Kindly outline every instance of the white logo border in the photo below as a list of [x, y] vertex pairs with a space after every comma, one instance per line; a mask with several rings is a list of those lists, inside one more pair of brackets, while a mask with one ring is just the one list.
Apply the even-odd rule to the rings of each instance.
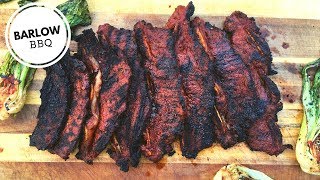
[[[71, 29], [69, 23], [67, 19], [61, 11], [54, 7], [51, 7], [42, 3], [30, 3], [26, 5], [21, 7], [13, 13], [6, 25], [5, 36], [6, 45], [10, 53], [17, 61], [26, 66], [33, 68], [43, 68], [48, 67], [56, 63], [60, 60], [61, 60], [68, 50], [70, 45], [71, 39]], [[24, 61], [16, 55], [10, 45], [9, 38], [9, 29], [13, 20], [19, 13], [28, 8], [35, 6], [39, 7], [44, 7], [50, 9], [51, 9], [61, 17], [64, 22], [66, 26], [67, 32], [67, 37], [68, 35], [67, 41], [65, 47], [58, 57], [54, 59], [49, 61], [49, 63], [38, 65], [33, 65]]]

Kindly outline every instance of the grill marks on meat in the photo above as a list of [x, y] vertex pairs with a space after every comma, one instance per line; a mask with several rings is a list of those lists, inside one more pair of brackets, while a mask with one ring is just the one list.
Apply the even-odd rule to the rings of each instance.
[[122, 123], [114, 135], [112, 146], [108, 151], [110, 155], [116, 162], [119, 167], [124, 171], [128, 171], [129, 165], [129, 161], [134, 168], [138, 165], [141, 154], [140, 147], [142, 143], [141, 141], [145, 125], [150, 115], [151, 104], [148, 94], [145, 72], [142, 66], [142, 58], [138, 52], [137, 45], [135, 40], [133, 31], [122, 29], [118, 29], [106, 23], [105, 25], [99, 26], [98, 35], [102, 43], [111, 45], [112, 49], [114, 49], [118, 56], [126, 58], [131, 69], [132, 73], [130, 80], [127, 104], [127, 108], [123, 115]]
[[234, 48], [241, 56], [248, 67], [257, 74], [255, 78], [261, 80], [261, 88], [266, 92], [267, 110], [250, 128], [248, 131], [249, 136], [247, 142], [249, 146], [252, 150], [262, 151], [272, 155], [278, 155], [288, 148], [292, 148], [292, 145], [282, 145], [282, 136], [279, 128], [277, 124], [277, 114], [282, 108], [280, 93], [276, 85], [268, 76], [268, 75], [276, 73], [271, 69], [272, 57], [271, 52], [267, 43], [260, 33], [260, 30], [255, 23], [254, 18], [248, 18], [243, 12], [236, 11], [226, 19], [224, 26], [225, 30], [231, 34], [231, 41]]
[[183, 156], [190, 158], [195, 158], [200, 151], [212, 145], [214, 141], [213, 114], [214, 101], [212, 77], [212, 63], [194, 34], [193, 30], [190, 26], [189, 17], [193, 15], [194, 7], [191, 1], [187, 7], [183, 6], [178, 6], [173, 14], [170, 18], [167, 24], [167, 28], [174, 29], [177, 40], [175, 44], [175, 50], [182, 78], [182, 84], [186, 105], [186, 117], [184, 125], [184, 129], [181, 141], [181, 147]]
[[207, 52], [210, 58], [214, 60], [214, 72], [217, 78], [214, 82], [214, 86], [216, 97], [216, 105], [215, 109], [219, 120], [214, 119], [217, 138], [224, 148], [227, 148], [232, 146], [238, 142], [246, 140], [246, 130], [250, 125], [250, 123], [262, 114], [259, 104], [256, 99], [256, 93], [253, 80], [250, 72], [239, 55], [234, 52], [227, 37], [225, 32], [196, 17], [192, 22], [199, 39], [206, 52]]
[[90, 82], [92, 82], [90, 85], [90, 99], [87, 118], [79, 145], [79, 151], [76, 156], [77, 158], [85, 161], [90, 162], [92, 158], [90, 158], [90, 153], [92, 149], [92, 145], [94, 138], [95, 132], [98, 126], [100, 119], [100, 110], [99, 99], [102, 82], [102, 73], [99, 62], [104, 61], [105, 52], [99, 44], [94, 32], [90, 29], [91, 30], [85, 30], [82, 34], [77, 37], [78, 45], [78, 55], [80, 60], [85, 63], [89, 73]]
[[[42, 89], [40, 90], [41, 94], [40, 98], [42, 102], [39, 109], [38, 118], [38, 122], [36, 126], [34, 131], [30, 137], [30, 146], [34, 146], [41, 150], [45, 150], [52, 147], [57, 141], [61, 132], [64, 128], [65, 124], [67, 120], [68, 108], [68, 103], [70, 95], [70, 89], [69, 85], [68, 72], [65, 71], [61, 62], [59, 62], [45, 69], [47, 75], [44, 81]], [[65, 60], [65, 56], [61, 61]]]
[[181, 79], [179, 75], [179, 69], [174, 51], [174, 39], [171, 31], [167, 29], [153, 27], [152, 25], [140, 20], [134, 27], [137, 40], [141, 53], [146, 59], [145, 65], [147, 72], [147, 78], [148, 88], [150, 92], [152, 103], [152, 111], [150, 122], [147, 126], [144, 136], [145, 144], [141, 146], [143, 154], [150, 160], [154, 162], [158, 161], [166, 154], [172, 155], [174, 153], [171, 145], [177, 137], [181, 135], [183, 128], [184, 113], [183, 109], [184, 105], [184, 101], [182, 93]]
[[69, 77], [71, 85], [71, 100], [69, 108], [70, 112], [67, 118], [67, 121], [63, 131], [60, 133], [60, 137], [58, 141], [53, 148], [50, 148], [49, 151], [58, 155], [64, 159], [68, 159], [69, 155], [75, 148], [79, 140], [79, 138], [87, 113], [86, 109], [87, 109], [89, 101], [90, 86], [88, 73], [86, 67], [84, 63], [74, 58], [68, 57], [70, 58], [65, 58], [63, 62], [66, 69], [70, 75]]

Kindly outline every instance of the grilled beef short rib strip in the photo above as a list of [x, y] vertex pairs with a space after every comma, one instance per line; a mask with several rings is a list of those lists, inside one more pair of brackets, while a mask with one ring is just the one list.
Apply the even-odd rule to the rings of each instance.
[[[122, 118], [119, 117], [123, 114], [127, 107], [127, 101], [128, 94], [129, 82], [131, 75], [131, 70], [126, 59], [123, 57], [118, 57], [116, 54], [108, 44], [102, 43], [102, 45], [105, 51], [105, 56], [104, 60], [100, 63], [102, 72], [102, 83], [100, 95], [100, 117], [101, 119], [96, 130], [92, 148], [93, 156], [94, 158], [99, 154], [105, 149], [109, 142], [111, 137], [119, 126], [121, 122]], [[102, 42], [102, 39], [99, 40]]]
[[80, 150], [77, 155], [77, 158], [81, 159], [88, 163], [92, 163], [93, 159], [99, 155], [107, 146], [113, 133], [118, 126], [120, 121], [119, 116], [123, 113], [126, 108], [126, 101], [128, 86], [128, 82], [131, 75], [131, 71], [125, 60], [117, 57], [110, 47], [103, 47], [97, 39], [94, 32], [91, 30], [85, 30], [78, 40], [80, 44], [83, 43], [83, 46], [78, 47], [86, 47], [79, 52], [86, 52], [86, 55], [92, 63], [98, 62], [102, 73], [102, 83], [100, 93], [99, 105], [100, 107], [100, 119], [97, 123], [96, 118], [91, 122], [87, 121], [86, 128], [90, 130], [89, 132], [84, 132], [88, 137], [87, 141], [83, 141], [80, 145]]
[[57, 143], [51, 148], [49, 148], [49, 151], [58, 155], [64, 159], [68, 159], [71, 152], [73, 152], [79, 140], [80, 134], [84, 124], [87, 113], [87, 109], [89, 102], [90, 85], [88, 72], [84, 63], [74, 58], [70, 57], [64, 59], [63, 63], [66, 69], [69, 73], [69, 80], [71, 84], [71, 93], [70, 112], [67, 118], [66, 124], [63, 130], [60, 134], [60, 137]]
[[86, 66], [88, 70], [89, 74], [90, 81], [92, 82], [90, 88], [90, 95], [89, 110], [86, 122], [83, 128], [84, 128], [79, 145], [79, 151], [76, 156], [79, 159], [81, 159], [91, 164], [92, 158], [90, 154], [92, 149], [92, 145], [97, 127], [100, 120], [100, 109], [99, 100], [100, 92], [102, 81], [102, 74], [99, 62], [104, 61], [105, 52], [99, 44], [94, 32], [91, 29], [83, 31], [81, 35], [77, 36], [76, 40], [78, 41], [78, 54], [79, 58]]
[[186, 106], [186, 116], [183, 134], [181, 140], [182, 155], [188, 158], [195, 158], [200, 151], [212, 145], [214, 141], [213, 115], [214, 109], [213, 78], [212, 70], [213, 64], [199, 42], [193, 28], [190, 27], [190, 18], [193, 14], [194, 10], [195, 9], [191, 1], [187, 6], [178, 6], [170, 18], [166, 25], [168, 29], [173, 29], [176, 36], [175, 50], [182, 78], [182, 84]]
[[145, 72], [144, 68], [142, 66], [142, 58], [138, 51], [137, 45], [134, 36], [134, 32], [130, 30], [118, 29], [108, 24], [99, 26], [98, 35], [102, 43], [111, 45], [119, 57], [123, 57], [127, 59], [132, 72], [132, 75], [130, 79], [128, 99], [127, 100], [127, 108], [124, 113], [122, 122], [119, 128], [115, 133], [111, 148], [107, 151], [116, 162], [119, 167], [124, 171], [128, 171], [129, 165], [129, 161], [134, 168], [138, 165], [141, 155], [140, 147], [143, 141], [141, 141], [146, 122], [147, 122], [150, 116], [151, 103], [148, 94]]
[[280, 93], [277, 87], [268, 76], [264, 76], [262, 80], [264, 82], [268, 95], [269, 99], [269, 103], [267, 107], [267, 110], [264, 115], [259, 118], [248, 130], [248, 136], [247, 143], [251, 150], [267, 152], [270, 155], [278, 155], [286, 149], [293, 149], [292, 145], [288, 144], [284, 145], [281, 132], [279, 127], [276, 123], [278, 120], [277, 114], [282, 108], [282, 103], [280, 103], [281, 98], [280, 97]]
[[146, 58], [145, 67], [147, 71], [147, 78], [148, 88], [150, 92], [152, 103], [151, 119], [146, 128], [144, 136], [145, 144], [142, 145], [142, 152], [150, 161], [157, 162], [166, 154], [172, 155], [174, 153], [172, 145], [176, 138], [181, 135], [183, 130], [184, 110], [184, 100], [182, 93], [181, 79], [179, 75], [179, 69], [174, 51], [174, 39], [171, 31], [167, 29], [153, 27], [152, 25], [143, 21], [140, 21], [135, 25], [134, 29], [138, 45], [142, 55]]
[[266, 41], [261, 35], [260, 31], [255, 22], [254, 18], [248, 18], [243, 12], [236, 11], [225, 20], [224, 29], [231, 34], [231, 39], [232, 45], [236, 51], [242, 58], [248, 67], [258, 74], [256, 78], [260, 80], [262, 88], [266, 91], [267, 111], [258, 119], [256, 123], [253, 123], [248, 132], [248, 138], [247, 143], [252, 150], [262, 151], [272, 155], [278, 155], [288, 148], [292, 148], [292, 145], [283, 145], [282, 140], [282, 135], [277, 124], [277, 113], [282, 110], [282, 105], [279, 90], [276, 85], [268, 76], [269, 75], [277, 73], [271, 69], [272, 57], [270, 49]]
[[214, 72], [216, 75], [214, 86], [216, 97], [216, 106], [215, 110], [217, 114], [219, 121], [215, 121], [215, 129], [218, 140], [225, 149], [234, 145], [238, 142], [245, 141], [247, 137], [246, 133], [246, 129], [249, 128], [252, 122], [263, 113], [260, 103], [257, 99], [257, 94], [251, 74], [239, 55], [235, 53], [227, 37], [226, 33], [208, 23], [206, 23], [197, 16], [192, 22], [199, 39], [202, 45], [210, 58], [214, 60]]
[[[41, 91], [40, 89], [41, 95], [40, 97], [42, 102], [40, 106], [37, 118], [39, 119], [33, 133], [30, 137], [30, 146], [34, 146], [41, 150], [45, 150], [54, 146], [58, 139], [61, 132], [64, 128], [67, 120], [68, 109], [69, 109], [68, 105], [70, 97], [70, 91], [69, 74], [64, 68], [61, 62], [59, 62], [49, 67], [45, 68], [47, 74], [43, 84]], [[65, 61], [67, 55], [60, 61]]]

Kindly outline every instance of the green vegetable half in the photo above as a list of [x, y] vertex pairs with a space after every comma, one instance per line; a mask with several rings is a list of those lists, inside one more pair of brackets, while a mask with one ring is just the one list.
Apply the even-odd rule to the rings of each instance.
[[304, 114], [301, 126], [300, 134], [297, 142], [296, 149], [296, 156], [302, 170], [307, 173], [313, 174], [320, 175], [320, 120], [320, 59], [308, 64], [302, 69], [303, 85], [302, 100], [304, 108]]
[[12, 57], [10, 53], [7, 53], [4, 59], [3, 63], [0, 67], [0, 120], [4, 120], [10, 117], [10, 115], [18, 113], [23, 107], [25, 102], [26, 98], [27, 89], [31, 83], [33, 79], [36, 69], [31, 68], [23, 65], [18, 62]]

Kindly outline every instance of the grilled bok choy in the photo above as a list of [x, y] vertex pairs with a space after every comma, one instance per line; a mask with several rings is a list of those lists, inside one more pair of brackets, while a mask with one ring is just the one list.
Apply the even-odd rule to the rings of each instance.
[[297, 142], [296, 149], [296, 156], [302, 170], [307, 173], [318, 175], [320, 175], [320, 112], [320, 59], [308, 64], [304, 67], [302, 71], [303, 83], [303, 87], [302, 98], [304, 109], [304, 114], [301, 126], [300, 134]]
[[214, 180], [239, 180], [244, 179], [269, 180], [273, 180], [265, 174], [259, 171], [251, 169], [248, 168], [238, 164], [231, 164], [221, 168], [216, 174], [213, 179]]
[[69, 0], [64, 3], [57, 6], [57, 10], [58, 8], [66, 17], [69, 23], [71, 29], [73, 29], [78, 26], [87, 26], [91, 24], [92, 23], [92, 19], [91, 19], [87, 1], [85, 0]]
[[21, 64], [13, 58], [9, 52], [5, 56], [0, 67], [0, 120], [4, 120], [8, 118], [12, 115], [17, 113], [23, 108], [26, 98], [27, 89], [31, 83], [33, 79], [36, 69], [25, 66]]

